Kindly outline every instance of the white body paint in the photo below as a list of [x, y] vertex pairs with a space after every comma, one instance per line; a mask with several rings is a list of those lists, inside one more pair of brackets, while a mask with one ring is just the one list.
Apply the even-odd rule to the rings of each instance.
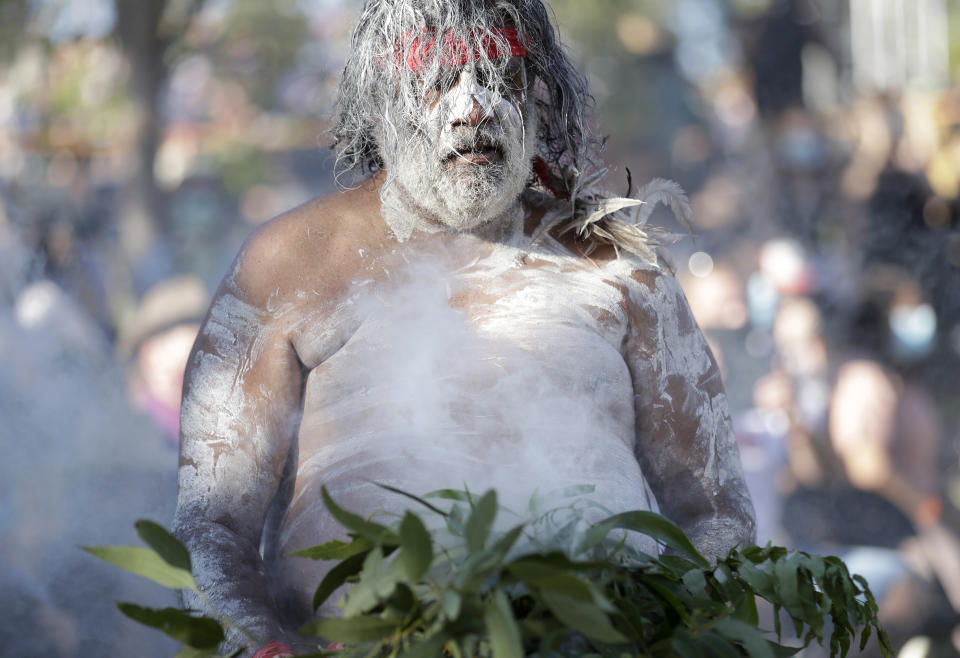
[[[571, 254], [548, 235], [532, 253], [529, 239], [518, 231], [514, 239], [455, 269], [432, 261], [415, 261], [383, 286], [362, 285], [328, 324], [306, 330], [297, 349], [304, 358], [318, 362], [307, 377], [296, 490], [279, 535], [279, 555], [342, 537], [344, 531], [325, 509], [319, 491], [324, 485], [342, 506], [361, 514], [395, 521], [411, 502], [376, 486], [375, 481], [419, 494], [442, 488], [498, 489], [504, 506], [523, 514], [531, 497], [573, 485], [595, 485], [593, 499], [611, 513], [656, 507], [634, 454], [636, 426], [631, 376], [622, 351], [627, 328], [626, 306], [637, 262], [618, 260], [601, 267]], [[297, 592], [305, 604], [329, 564], [285, 557], [268, 566], [284, 587]], [[694, 380], [710, 367], [709, 357], [700, 350], [684, 360]], [[352, 326], [344, 345], [327, 358], [330, 336]], [[651, 541], [639, 538], [640, 549], [655, 552]], [[336, 614], [330, 605], [320, 614]]]
[[[276, 449], [278, 430], [270, 391], [251, 391], [249, 382], [274, 347], [292, 335], [296, 357], [306, 372], [289, 496], [265, 538], [263, 572], [284, 613], [303, 619], [315, 588], [331, 564], [288, 556], [291, 552], [346, 536], [320, 500], [322, 486], [346, 509], [390, 523], [416, 504], [375, 485], [381, 483], [419, 494], [442, 488], [497, 489], [503, 506], [524, 515], [531, 497], [575, 485], [593, 485], [591, 520], [626, 510], [662, 508], [696, 495], [696, 518], [678, 519], [701, 548], [720, 554], [752, 532], [723, 392], [700, 393], [717, 371], [673, 278], [629, 256], [600, 265], [571, 253], [544, 231], [524, 235], [519, 214], [490, 236], [434, 234], [380, 262], [337, 301], [308, 288], [289, 292], [299, 304], [268, 301], [260, 312], [227, 294], [213, 307], [205, 329], [209, 350], [194, 353], [194, 386], [184, 402], [184, 435], [207, 438], [184, 443], [179, 519], [226, 517], [225, 524], [246, 527], [245, 509], [267, 509], [281, 473], [264, 468]], [[210, 533], [195, 560], [199, 583], [234, 577], [238, 557], [230, 553], [237, 539]], [[237, 598], [221, 601], [224, 612], [255, 627], [259, 612]], [[647, 339], [637, 343], [636, 310], [641, 309], [653, 324], [640, 330]], [[655, 501], [638, 455], [659, 485]], [[736, 507], [730, 515], [720, 489], [728, 485]], [[648, 538], [635, 537], [638, 548], [653, 553], [657, 548]], [[541, 221], [548, 226], [567, 208], [562, 203]], [[280, 337], [268, 328], [288, 326]], [[337, 614], [329, 604], [320, 613]]]
[[[459, 231], [473, 231], [485, 225], [497, 226], [509, 223], [509, 216], [519, 212], [519, 198], [532, 172], [531, 160], [537, 152], [537, 114], [535, 104], [526, 102], [526, 73], [522, 68], [521, 83], [525, 90], [510, 98], [479, 83], [476, 70], [468, 67], [460, 71], [457, 84], [443, 94], [425, 113], [422, 129], [418, 131], [409, 126], [396, 128], [397, 135], [385, 135], [382, 141], [399, 140], [407, 146], [400, 154], [387, 147], [381, 151], [391, 175], [381, 192], [384, 219], [400, 243], [408, 240], [415, 229], [430, 232], [443, 228]], [[493, 142], [502, 149], [503, 162], [481, 165], [448, 160], [450, 154], [466, 152], [477, 140]], [[470, 118], [477, 104], [480, 114], [476, 121]]]

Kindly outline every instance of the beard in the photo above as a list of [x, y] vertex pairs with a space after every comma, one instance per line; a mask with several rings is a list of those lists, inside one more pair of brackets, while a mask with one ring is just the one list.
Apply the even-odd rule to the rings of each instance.
[[525, 113], [508, 100], [495, 96], [495, 101], [483, 105], [487, 117], [475, 125], [452, 125], [448, 118], [451, 114], [451, 103], [441, 100], [433, 111], [428, 114], [420, 127], [408, 126], [394, 135], [394, 147], [381, 150], [393, 184], [399, 185], [403, 194], [427, 218], [457, 232], [466, 232], [501, 223], [511, 217], [532, 174], [532, 160], [538, 151], [536, 103], [528, 102]]

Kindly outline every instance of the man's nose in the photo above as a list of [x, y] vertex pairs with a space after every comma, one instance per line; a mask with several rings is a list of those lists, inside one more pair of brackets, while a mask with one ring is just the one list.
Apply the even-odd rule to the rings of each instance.
[[488, 112], [484, 108], [478, 100], [475, 94], [470, 94], [470, 110], [456, 118], [452, 123], [452, 127], [466, 126], [471, 127], [477, 127], [489, 118]]

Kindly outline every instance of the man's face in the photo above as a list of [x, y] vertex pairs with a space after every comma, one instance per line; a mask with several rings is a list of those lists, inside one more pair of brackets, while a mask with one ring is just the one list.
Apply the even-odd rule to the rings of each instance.
[[398, 137], [399, 149], [384, 149], [387, 166], [417, 204], [421, 206], [435, 219], [456, 230], [467, 231], [499, 218], [517, 201], [531, 174], [531, 161], [537, 151], [535, 105], [527, 100], [530, 92], [524, 58], [513, 57], [508, 60], [501, 80], [487, 81], [483, 68], [472, 65], [442, 71], [440, 77], [423, 85], [427, 90], [422, 102], [424, 114], [420, 127], [403, 126]]

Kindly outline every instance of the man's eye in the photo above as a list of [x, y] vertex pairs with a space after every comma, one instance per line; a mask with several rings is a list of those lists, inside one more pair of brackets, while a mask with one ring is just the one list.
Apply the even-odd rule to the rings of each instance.
[[507, 68], [504, 75], [504, 79], [508, 90], [516, 92], [524, 90], [524, 71], [522, 65], [513, 63], [511, 63]]
[[441, 72], [434, 82], [433, 89], [440, 94], [444, 94], [451, 89], [455, 85], [458, 78], [459, 72], [454, 70]]

